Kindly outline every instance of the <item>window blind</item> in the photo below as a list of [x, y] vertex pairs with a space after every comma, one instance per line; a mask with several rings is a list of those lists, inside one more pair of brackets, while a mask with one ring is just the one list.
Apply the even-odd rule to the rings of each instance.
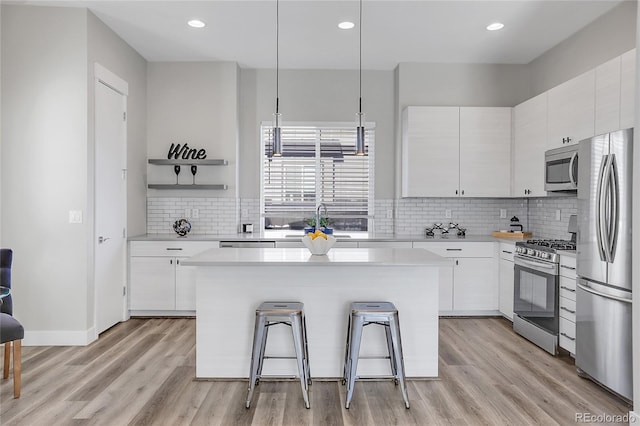
[[362, 231], [368, 229], [368, 220], [372, 214], [373, 194], [372, 150], [374, 138], [374, 129], [367, 129], [365, 143], [367, 156], [355, 156], [355, 145], [356, 131], [355, 126], [283, 126], [281, 131], [282, 149], [282, 157], [272, 156], [272, 128], [270, 124], [262, 126], [263, 158], [263, 167], [261, 205], [266, 228], [281, 228], [302, 229], [305, 219], [314, 218], [316, 206], [320, 203], [326, 204], [332, 226], [336, 229]]

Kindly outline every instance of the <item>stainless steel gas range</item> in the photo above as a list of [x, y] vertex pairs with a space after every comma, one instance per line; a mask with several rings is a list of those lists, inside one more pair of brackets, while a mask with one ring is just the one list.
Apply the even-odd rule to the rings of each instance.
[[557, 355], [559, 320], [559, 250], [576, 250], [575, 242], [562, 240], [529, 240], [525, 242], [517, 242], [514, 260], [514, 316], [513, 327], [516, 332], [534, 343], [553, 355]]

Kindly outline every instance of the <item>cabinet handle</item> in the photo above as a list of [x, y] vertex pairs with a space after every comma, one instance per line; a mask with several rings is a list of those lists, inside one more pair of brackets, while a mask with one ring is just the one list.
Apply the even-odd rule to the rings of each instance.
[[465, 193], [463, 189], [461, 192], [461, 195], [465, 195], [463, 194]]
[[179, 259], [176, 259], [176, 264], [180, 265], [179, 264]]
[[502, 250], [503, 253], [509, 254], [513, 254], [513, 252], [505, 250]]
[[171, 258], [170, 260], [170, 264], [173, 264], [173, 260]]
[[569, 288], [565, 286], [562, 286], [559, 288], [564, 289], [571, 292], [576, 292], [576, 290], [571, 288]]
[[446, 251], [462, 251], [462, 249], [460, 248], [446, 248]]
[[560, 309], [564, 310], [572, 314], [575, 314], [576, 312], [575, 310], [571, 310], [563, 306], [561, 306]]
[[561, 268], [572, 270], [576, 270], [576, 268], [574, 267], [572, 267], [564, 265], [560, 265]]
[[458, 190], [457, 191], [456, 189], [455, 194], [458, 195]]
[[459, 265], [459, 261], [456, 259], [455, 263], [457, 267]]
[[560, 334], [565, 337], [571, 340], [571, 341], [575, 341], [576, 340], [575, 338], [570, 336], [563, 332], [560, 333]]
[[166, 250], [171, 251], [178, 251], [182, 250], [182, 248], [178, 248], [170, 247], [171, 248], [166, 248]]

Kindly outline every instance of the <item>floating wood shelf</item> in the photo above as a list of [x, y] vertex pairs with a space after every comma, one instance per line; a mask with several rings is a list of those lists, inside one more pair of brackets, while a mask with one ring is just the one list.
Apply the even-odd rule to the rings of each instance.
[[209, 165], [213, 166], [228, 165], [228, 161], [223, 159], [149, 159], [148, 162], [149, 164], [160, 165], [198, 165]]
[[203, 190], [226, 190], [228, 187], [224, 184], [148, 184], [148, 189], [176, 189], [181, 190], [185, 189], [196, 190], [194, 189]]

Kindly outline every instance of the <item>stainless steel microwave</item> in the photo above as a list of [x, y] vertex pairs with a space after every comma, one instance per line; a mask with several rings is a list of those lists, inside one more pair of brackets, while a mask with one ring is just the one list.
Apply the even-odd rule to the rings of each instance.
[[578, 167], [578, 144], [571, 145], [549, 150], [545, 152], [545, 191], [553, 192], [554, 191], [577, 191]]

